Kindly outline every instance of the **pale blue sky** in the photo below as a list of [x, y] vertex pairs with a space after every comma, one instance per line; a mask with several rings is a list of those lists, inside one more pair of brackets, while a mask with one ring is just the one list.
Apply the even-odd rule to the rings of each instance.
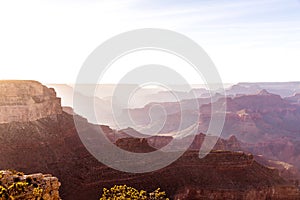
[[[168, 0], [164, 1], [154, 0], [109, 0], [101, 1], [93, 0], [89, 1], [79, 0], [47, 0], [43, 1], [33, 0], [12, 0], [10, 1], [0, 1], [0, 71], [0, 79], [35, 79], [45, 83], [73, 83], [82, 64], [91, 51], [107, 39], [122, 32], [140, 28], [163, 28], [177, 31], [186, 35], [195, 41], [205, 49], [216, 65], [224, 82], [257, 81], [300, 81], [300, 0], [262, 0], [236, 1], [228, 0], [180, 1]], [[192, 80], [195, 84], [199, 80]]]

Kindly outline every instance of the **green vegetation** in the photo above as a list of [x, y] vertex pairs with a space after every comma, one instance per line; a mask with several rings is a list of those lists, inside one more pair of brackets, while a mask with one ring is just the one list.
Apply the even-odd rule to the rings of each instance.
[[147, 192], [143, 190], [138, 191], [137, 189], [123, 185], [115, 185], [115, 186], [109, 189], [104, 188], [103, 191], [102, 198], [101, 196], [100, 200], [168, 200], [170, 199], [166, 197], [166, 193], [160, 191], [160, 188], [150, 193]]

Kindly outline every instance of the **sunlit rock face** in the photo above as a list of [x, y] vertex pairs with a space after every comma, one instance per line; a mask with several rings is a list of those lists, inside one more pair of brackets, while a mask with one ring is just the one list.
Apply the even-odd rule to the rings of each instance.
[[50, 116], [62, 113], [61, 103], [61, 99], [56, 97], [56, 94], [54, 90], [47, 87], [36, 81], [0, 81], [0, 123], [20, 122], [24, 122], [33, 121]]

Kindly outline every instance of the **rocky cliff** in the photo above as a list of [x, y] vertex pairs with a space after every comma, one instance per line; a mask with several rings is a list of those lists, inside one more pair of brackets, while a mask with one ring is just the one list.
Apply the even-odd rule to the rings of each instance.
[[[63, 113], [56, 116], [56, 118], [50, 117], [42, 118], [35, 121], [23, 122], [15, 122], [0, 124], [0, 166], [4, 169], [14, 169], [28, 173], [50, 173], [58, 177], [62, 184], [61, 189], [61, 198], [65, 200], [69, 200], [84, 199], [84, 195], [92, 199], [97, 199], [101, 185], [88, 186], [90, 184], [96, 182], [100, 179], [101, 169], [102, 164], [94, 158], [89, 153], [82, 144], [77, 133], [74, 123], [73, 116]], [[86, 120], [82, 119], [85, 128], [86, 134], [96, 132], [96, 127], [88, 123]]]
[[[222, 133], [222, 137], [227, 137], [233, 134], [240, 140], [244, 142], [250, 142], [252, 143], [263, 142], [282, 137], [296, 137], [300, 129], [299, 118], [300, 120], [300, 109], [299, 105], [295, 105], [284, 99], [283, 99], [278, 95], [272, 94], [264, 90], [263, 90], [258, 93], [253, 95], [245, 95], [233, 98], [227, 98], [226, 100], [227, 108], [225, 124]], [[200, 120], [202, 131], [207, 129], [211, 115], [211, 104], [207, 104], [201, 107], [201, 115]], [[224, 104], [224, 99], [221, 99], [214, 104]], [[218, 115], [216, 112], [214, 115]]]
[[7, 123], [15, 121], [20, 122], [34, 121], [43, 118], [62, 113], [60, 98], [57, 98], [55, 91], [44, 86], [38, 82], [34, 81], [0, 81], [0, 123]]
[[57, 178], [49, 174], [42, 174], [40, 173], [36, 174], [24, 175], [23, 173], [10, 170], [2, 170], [0, 173], [0, 190], [1, 188], [0, 197], [1, 200], [9, 199], [22, 200], [34, 200], [38, 199], [49, 200], [60, 200], [59, 191], [60, 183]]
[[[130, 183], [138, 188], [143, 188], [152, 189], [153, 185], [158, 185], [164, 189], [170, 195], [172, 199], [181, 200], [201, 199], [204, 200], [250, 200], [254, 199], [263, 200], [267, 199], [274, 200], [295, 200], [300, 199], [299, 189], [295, 186], [286, 181], [280, 177], [277, 170], [265, 167], [255, 161], [252, 155], [241, 152], [219, 151], [213, 151], [202, 159], [198, 159], [198, 151], [189, 150], [178, 160], [163, 169], [151, 173], [132, 176], [125, 174], [116, 175], [112, 170], [108, 177], [104, 176], [101, 184], [109, 186], [116, 182], [120, 184]], [[132, 151], [136, 151], [136, 145], [132, 145]], [[118, 180], [118, 176], [123, 178]], [[146, 144], [145, 149], [149, 148]], [[128, 145], [126, 150], [129, 150]], [[123, 180], [124, 176], [127, 179]]]

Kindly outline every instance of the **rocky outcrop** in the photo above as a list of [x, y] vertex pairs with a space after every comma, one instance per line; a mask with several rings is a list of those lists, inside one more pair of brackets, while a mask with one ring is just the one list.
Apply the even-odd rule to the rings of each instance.
[[[51, 117], [42, 118], [36, 121], [24, 122], [15, 122], [0, 124], [0, 144], [1, 148], [0, 155], [0, 167], [6, 169], [14, 169], [28, 173], [50, 173], [58, 177], [62, 184], [61, 189], [61, 198], [65, 200], [75, 200], [86, 199], [83, 197], [88, 197], [88, 199], [97, 199], [99, 195], [99, 190], [102, 186], [97, 184], [93, 186], [89, 185], [99, 181], [100, 177], [102, 164], [97, 161], [84, 147], [78, 135], [74, 121], [73, 116], [63, 113], [58, 115], [55, 119]], [[86, 134], [95, 133], [98, 127], [90, 124], [84, 119], [80, 118], [82, 124], [85, 129], [84, 131]]]
[[50, 89], [35, 81], [0, 81], [0, 123], [7, 123], [15, 121], [20, 122], [34, 121], [43, 118], [62, 113], [60, 98], [57, 98], [54, 89]]
[[[168, 194], [172, 194], [173, 198], [179, 200], [201, 199], [234, 200], [250, 200], [254, 199], [263, 200], [267, 199], [282, 200], [295, 200], [300, 199], [300, 194], [299, 190], [296, 186], [280, 177], [277, 169], [265, 167], [257, 162], [252, 154], [245, 153], [240, 151], [236, 152], [220, 150], [215, 150], [210, 153], [203, 159], [198, 159], [198, 151], [192, 150], [188, 150], [181, 158], [165, 168], [149, 174], [154, 180], [151, 181], [155, 182], [157, 174], [160, 174], [160, 178], [165, 182], [159, 182], [160, 185], [168, 185], [167, 190]], [[137, 145], [139, 150], [144, 149], [146, 153], [149, 147], [145, 139], [132, 139], [124, 138], [117, 141], [117, 145], [122, 143], [121, 148], [127, 142], [126, 150], [136, 152]], [[240, 149], [239, 141], [232, 135], [228, 140], [220, 139], [214, 149], [225, 149], [227, 148]], [[205, 135], [200, 134], [195, 138], [193, 145], [200, 146]], [[176, 171], [176, 176], [172, 175], [174, 170]], [[153, 142], [152, 138], [148, 138], [148, 140]], [[159, 137], [155, 137], [156, 143]], [[183, 184], [180, 187], [178, 183]], [[160, 138], [165, 141], [164, 137]], [[136, 145], [133, 144], [135, 140]]]
[[[205, 200], [203, 199], [223, 200], [227, 199], [232, 200], [250, 200], [254, 199], [263, 200], [268, 199], [295, 200], [300, 198], [299, 189], [283, 180], [278, 174], [278, 171], [273, 169], [267, 168], [257, 163], [251, 154], [247, 154], [240, 152], [214, 151], [198, 163], [198, 170], [202, 171], [201, 178], [197, 179], [197, 185], [188, 184], [176, 192], [174, 199], [183, 200], [194, 199]], [[190, 161], [188, 165], [192, 165]]]
[[[282, 137], [296, 137], [298, 132], [300, 131], [300, 124], [298, 123], [300, 118], [300, 108], [298, 105], [292, 104], [286, 100], [282, 99], [279, 95], [271, 94], [266, 91], [262, 91], [254, 95], [246, 95], [234, 98], [226, 98], [227, 108], [225, 123], [222, 133], [222, 137], [227, 137], [233, 134], [240, 140], [253, 143], [262, 142]], [[211, 103], [201, 107], [201, 115], [200, 119], [202, 130], [208, 127], [211, 116]], [[219, 104], [224, 103], [224, 100], [220, 100], [214, 103]]]
[[256, 200], [298, 200], [299, 198], [299, 193], [298, 189], [294, 187], [284, 186], [274, 186], [276, 187], [262, 188], [258, 189], [236, 190], [231, 190], [223, 189], [219, 190], [213, 189], [207, 190], [199, 188], [187, 187], [183, 189], [175, 195], [174, 200], [188, 200], [192, 199], [203, 200]]
[[[255, 160], [262, 165], [277, 169], [279, 170], [279, 175], [288, 180], [296, 185], [299, 185], [300, 173], [296, 166], [289, 163], [297, 164], [298, 157], [294, 155], [296, 150], [295, 146], [291, 146], [292, 144], [287, 140], [282, 139], [275, 141], [270, 141], [270, 143], [263, 143], [259, 145], [249, 144], [244, 143], [240, 141], [233, 135], [226, 139], [218, 138], [213, 150], [242, 151], [252, 153], [255, 155]], [[150, 146], [159, 149], [165, 146], [170, 143], [173, 139], [172, 137], [160, 136], [154, 136], [146, 139]], [[201, 147], [206, 135], [202, 133], [195, 136], [193, 141], [188, 150], [199, 150]], [[185, 141], [184, 137], [182, 140], [183, 144]], [[177, 145], [182, 143], [178, 142], [177, 141]], [[265, 156], [260, 155], [263, 153]]]
[[124, 150], [125, 150], [137, 153], [146, 153], [155, 151], [156, 149], [148, 145], [147, 139], [143, 138], [124, 138], [116, 141], [116, 145], [120, 148]]
[[295, 104], [299, 104], [300, 102], [300, 93], [296, 93], [292, 96], [291, 96], [284, 98], [286, 100], [290, 102]]
[[146, 174], [137, 174], [133, 176], [126, 174], [110, 173], [109, 177], [105, 176], [101, 184], [109, 186], [116, 182], [120, 184], [130, 183], [138, 188], [153, 189], [154, 185], [158, 185], [165, 190], [172, 199], [183, 200], [198, 199], [208, 200], [206, 199], [228, 200], [250, 200], [254, 199], [263, 200], [267, 199], [274, 200], [295, 200], [300, 199], [300, 193], [297, 187], [281, 178], [277, 170], [265, 167], [256, 162], [253, 155], [241, 152], [219, 151], [213, 151], [202, 159], [198, 159], [198, 151], [189, 150], [179, 159], [170, 165], [160, 170]]
[[[174, 138], [170, 136], [152, 136], [147, 138], [147, 141], [150, 146], [155, 148], [156, 149], [160, 149], [167, 145], [173, 140], [177, 141], [173, 144], [172, 149], [176, 149], [176, 146], [182, 146], [188, 142], [192, 141], [192, 142], [188, 149], [191, 150], [199, 150], [201, 147], [205, 138], [209, 137], [202, 133], [200, 133], [194, 136], [189, 136], [182, 138]], [[224, 150], [237, 151], [241, 151], [242, 149], [240, 143], [236, 137], [232, 135], [227, 139], [218, 138], [214, 136], [210, 136], [210, 140], [216, 140], [216, 143], [213, 149], [216, 150]]]
[[0, 173], [0, 182], [1, 192], [0, 199], [5, 199], [4, 197], [7, 195], [12, 196], [17, 200], [34, 200], [38, 199], [49, 200], [60, 200], [59, 191], [60, 183], [57, 178], [49, 174], [42, 174], [40, 173], [36, 174], [24, 175], [23, 173], [17, 172], [10, 170], [2, 170]]
[[250, 152], [256, 155], [260, 155], [266, 160], [272, 160], [268, 163], [262, 162], [262, 163], [269, 166], [275, 167], [280, 170], [282, 175], [289, 180], [299, 182], [300, 176], [299, 170], [300, 168], [300, 154], [299, 156], [300, 151], [299, 147], [300, 143], [296, 138], [292, 137], [280, 137], [282, 138], [270, 139], [269, 141], [265, 141], [256, 143], [251, 143], [241, 142], [241, 148], [246, 151]]
[[273, 168], [278, 170], [281, 177], [282, 177], [289, 181], [298, 187], [299, 185], [300, 173], [298, 169], [293, 165], [282, 161], [276, 160], [272, 160], [268, 159], [261, 155], [255, 155], [255, 160], [259, 163], [270, 168]]

